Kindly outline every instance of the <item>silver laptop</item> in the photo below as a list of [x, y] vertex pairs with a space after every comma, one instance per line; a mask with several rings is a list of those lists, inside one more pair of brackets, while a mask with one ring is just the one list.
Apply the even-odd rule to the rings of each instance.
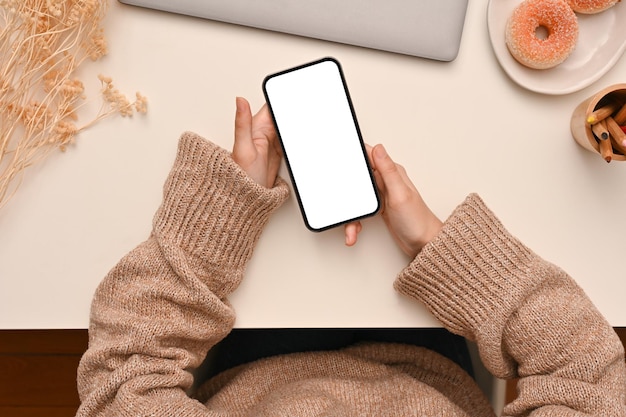
[[123, 3], [269, 30], [426, 58], [443, 61], [455, 60], [459, 50], [468, 0], [118, 0]]

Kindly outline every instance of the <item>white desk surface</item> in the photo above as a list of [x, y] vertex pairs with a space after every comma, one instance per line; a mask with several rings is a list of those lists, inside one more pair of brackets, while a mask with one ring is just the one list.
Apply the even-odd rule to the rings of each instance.
[[[626, 162], [607, 163], [575, 143], [569, 132], [569, 115], [579, 102], [601, 88], [626, 81], [626, 57], [591, 86], [569, 95], [551, 96], [530, 92], [513, 83], [498, 65], [489, 42], [486, 19], [487, 1], [470, 1], [459, 58], [452, 63], [443, 63], [141, 9], [112, 2], [105, 24], [110, 52], [106, 59], [84, 66], [83, 77], [97, 103], [98, 73], [110, 75], [119, 89], [131, 95], [140, 90], [150, 101], [146, 117], [108, 119], [80, 136], [76, 146], [29, 170], [19, 192], [0, 213], [0, 329], [85, 328], [88, 324], [90, 302], [97, 284], [121, 257], [149, 235], [153, 214], [160, 202], [162, 186], [174, 159], [179, 134], [192, 130], [230, 149], [236, 95], [248, 97], [255, 109], [263, 103], [261, 84], [264, 75], [325, 56], [334, 56], [342, 63], [366, 142], [383, 144], [406, 168], [432, 209], [444, 219], [469, 192], [478, 192], [512, 232], [545, 258], [561, 266], [576, 279], [614, 326], [626, 326], [626, 274], [623, 264], [626, 235]], [[438, 325], [422, 306], [396, 294], [391, 285], [396, 275], [409, 262], [391, 241], [380, 218], [368, 220], [356, 248], [344, 248], [342, 228], [315, 235], [304, 228], [293, 197], [274, 215], [260, 241], [244, 281], [231, 300], [238, 312], [236, 327], [414, 327]]]

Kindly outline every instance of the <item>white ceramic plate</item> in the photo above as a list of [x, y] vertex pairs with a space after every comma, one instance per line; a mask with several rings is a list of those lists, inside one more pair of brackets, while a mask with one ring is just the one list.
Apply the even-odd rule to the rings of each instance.
[[511, 56], [505, 43], [505, 29], [507, 21], [514, 9], [522, 0], [490, 0], [487, 13], [488, 30], [494, 52], [500, 64], [509, 77], [521, 86], [532, 91], [547, 94], [568, 94], [579, 90], [591, 84], [607, 72], [619, 59], [626, 48], [626, 1], [622, 1], [609, 9], [594, 15], [578, 15], [579, 25], [579, 38], [575, 50], [563, 63], [556, 67], [544, 70], [534, 70], [521, 65]]

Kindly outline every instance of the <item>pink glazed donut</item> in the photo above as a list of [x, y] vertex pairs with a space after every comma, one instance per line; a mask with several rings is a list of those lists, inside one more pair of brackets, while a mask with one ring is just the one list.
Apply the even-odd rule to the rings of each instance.
[[601, 12], [611, 7], [621, 0], [568, 0], [570, 7], [576, 12], [583, 14], [593, 14]]
[[[522, 64], [528, 67], [536, 69], [546, 69], [554, 67], [563, 62], [574, 50], [578, 37], [578, 21], [576, 15], [566, 0], [525, 0], [515, 8], [507, 23], [505, 37], [506, 44], [513, 57]], [[546, 31], [546, 37], [539, 36], [538, 31], [542, 28]]]

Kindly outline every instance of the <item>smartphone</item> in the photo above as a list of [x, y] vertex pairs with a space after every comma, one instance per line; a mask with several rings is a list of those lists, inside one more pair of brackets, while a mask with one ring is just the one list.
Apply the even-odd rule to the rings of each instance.
[[380, 206], [380, 201], [365, 147], [340, 63], [335, 58], [324, 58], [319, 60], [267, 76], [263, 82], [263, 91], [278, 134], [291, 180], [306, 227], [313, 231], [321, 231], [376, 214]]

